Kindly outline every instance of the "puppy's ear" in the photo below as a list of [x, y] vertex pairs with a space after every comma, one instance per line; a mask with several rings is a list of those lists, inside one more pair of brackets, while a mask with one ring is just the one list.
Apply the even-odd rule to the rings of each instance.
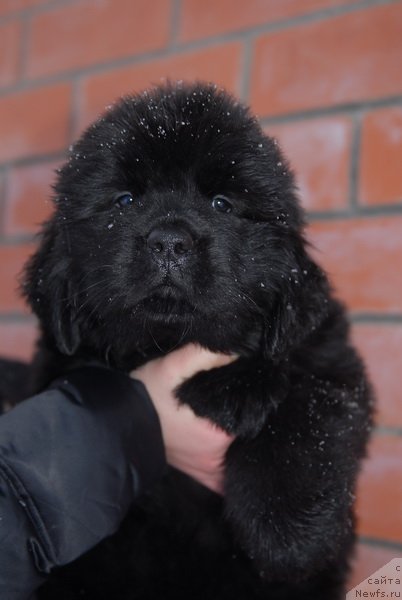
[[79, 325], [73, 288], [69, 275], [70, 267], [70, 260], [66, 246], [62, 236], [62, 231], [57, 228], [56, 218], [46, 223], [42, 232], [42, 240], [36, 253], [29, 259], [21, 278], [21, 287], [22, 293], [39, 319], [44, 336], [47, 341], [53, 342], [62, 354], [71, 355], [75, 353], [81, 342]]
[[61, 353], [72, 356], [77, 350], [81, 341], [79, 324], [77, 319], [76, 308], [73, 299], [72, 287], [70, 281], [64, 281], [63, 283], [54, 295], [54, 302], [51, 308], [52, 330], [56, 344]]
[[303, 340], [313, 333], [328, 314], [329, 308], [330, 286], [325, 275], [318, 265], [312, 261], [306, 252], [302, 244], [294, 256], [294, 263], [283, 279], [284, 284], [281, 291], [276, 294], [276, 298], [266, 317], [266, 324], [264, 334], [264, 351], [267, 357], [278, 360], [284, 357]]

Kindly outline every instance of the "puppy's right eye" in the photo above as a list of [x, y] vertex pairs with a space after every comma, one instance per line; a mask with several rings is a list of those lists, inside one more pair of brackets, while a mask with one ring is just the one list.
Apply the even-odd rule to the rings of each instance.
[[214, 209], [220, 212], [227, 213], [233, 212], [232, 211], [232, 205], [231, 203], [225, 196], [221, 195], [217, 195], [213, 197], [212, 201], [212, 205]]
[[131, 193], [127, 192], [124, 192], [120, 194], [115, 198], [115, 203], [119, 208], [123, 208], [131, 205], [134, 201], [133, 197], [132, 197]]

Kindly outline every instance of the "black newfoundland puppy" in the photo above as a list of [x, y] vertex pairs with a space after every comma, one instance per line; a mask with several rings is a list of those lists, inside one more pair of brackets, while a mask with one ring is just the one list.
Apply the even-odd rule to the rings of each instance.
[[240, 356], [233, 364], [197, 374], [178, 389], [178, 399], [236, 436], [225, 457], [225, 497], [220, 497], [172, 468], [167, 477], [134, 507], [118, 533], [70, 566], [57, 571], [39, 593], [39, 599], [176, 600], [330, 600], [344, 598], [344, 583], [354, 539], [353, 499], [359, 462], [364, 455], [371, 419], [371, 398], [362, 363], [349, 343], [343, 307], [332, 297], [326, 276], [310, 257], [303, 236], [303, 214], [296, 197], [293, 174], [274, 140], [266, 136], [248, 110], [214, 85], [170, 85], [124, 99], [91, 126], [73, 148], [56, 184], [55, 215], [45, 224], [40, 247], [27, 265], [24, 292], [41, 323], [42, 335], [34, 366], [37, 390], [54, 377], [77, 364], [94, 359], [125, 372], [186, 342], [195, 342], [212, 350]]

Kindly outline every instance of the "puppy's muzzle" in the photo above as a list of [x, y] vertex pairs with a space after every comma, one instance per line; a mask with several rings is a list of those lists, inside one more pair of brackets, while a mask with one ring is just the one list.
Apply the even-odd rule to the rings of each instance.
[[189, 231], [181, 227], [170, 225], [169, 226], [157, 227], [152, 230], [147, 237], [146, 242], [147, 247], [153, 258], [162, 268], [172, 264], [172, 265], [184, 262], [187, 257], [191, 252], [194, 246], [194, 240]]

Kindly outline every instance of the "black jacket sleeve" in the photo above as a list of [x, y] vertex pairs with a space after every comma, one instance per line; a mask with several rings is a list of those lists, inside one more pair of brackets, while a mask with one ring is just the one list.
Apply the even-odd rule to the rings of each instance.
[[88, 366], [77, 370], [58, 380], [46, 391], [22, 403], [0, 418], [0, 598], [10, 600], [26, 600], [43, 581], [52, 568], [68, 563], [116, 531], [132, 502], [161, 475], [166, 466], [159, 420], [144, 386], [124, 375], [101, 367]]

